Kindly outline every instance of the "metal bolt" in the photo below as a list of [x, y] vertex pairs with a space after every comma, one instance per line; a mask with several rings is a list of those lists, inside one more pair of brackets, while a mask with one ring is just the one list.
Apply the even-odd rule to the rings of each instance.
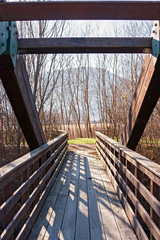
[[9, 27], [8, 25], [7, 30], [10, 31], [11, 29], [10, 25]]
[[2, 37], [4, 34], [5, 33], [1, 33]]
[[13, 55], [12, 53], [12, 57], [15, 57], [14, 53]]
[[155, 30], [153, 30], [153, 33], [155, 33]]
[[2, 43], [1, 42], [1, 46], [4, 46], [6, 44]]
[[157, 23], [155, 23], [155, 26], [157, 26]]

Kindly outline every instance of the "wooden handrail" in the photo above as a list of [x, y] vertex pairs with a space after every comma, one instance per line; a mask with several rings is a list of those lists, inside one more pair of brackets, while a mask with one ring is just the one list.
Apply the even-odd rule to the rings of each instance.
[[20, 239], [26, 239], [35, 221], [44, 202], [55, 179], [63, 163], [64, 158], [67, 152], [67, 147], [68, 133], [64, 133], [51, 141], [38, 148], [22, 157], [6, 165], [0, 169], [0, 226], [2, 230], [0, 239], [16, 239], [17, 236], [19, 240]]
[[99, 155], [106, 168], [107, 172], [118, 195], [120, 199], [130, 221], [139, 239], [160, 239], [160, 165], [159, 165], [135, 152], [120, 144], [111, 139], [100, 132], [96, 132], [96, 148]]

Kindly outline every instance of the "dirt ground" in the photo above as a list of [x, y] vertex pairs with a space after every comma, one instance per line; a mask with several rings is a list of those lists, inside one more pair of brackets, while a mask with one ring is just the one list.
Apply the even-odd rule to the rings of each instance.
[[84, 151], [89, 154], [96, 155], [97, 155], [96, 148], [96, 144], [71, 144], [68, 146], [68, 150], [73, 151], [81, 151], [85, 152]]

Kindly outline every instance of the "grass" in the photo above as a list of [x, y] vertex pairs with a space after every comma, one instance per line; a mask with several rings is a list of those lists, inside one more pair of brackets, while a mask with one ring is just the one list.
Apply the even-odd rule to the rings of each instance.
[[76, 138], [68, 140], [68, 144], [95, 144], [96, 143], [96, 139], [94, 138]]

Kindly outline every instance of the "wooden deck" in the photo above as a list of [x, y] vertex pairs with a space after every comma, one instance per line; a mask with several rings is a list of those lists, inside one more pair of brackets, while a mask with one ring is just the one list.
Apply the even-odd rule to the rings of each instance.
[[29, 237], [29, 240], [41, 239], [46, 240], [54, 240], [58, 239], [65, 240], [79, 239], [84, 240], [97, 240], [101, 239], [112, 240], [124, 239], [125, 240], [132, 240], [137, 239], [131, 227], [127, 217], [113, 188], [101, 162], [96, 155], [91, 155], [83, 151], [69, 151], [63, 166], [54, 184], [46, 201]]

